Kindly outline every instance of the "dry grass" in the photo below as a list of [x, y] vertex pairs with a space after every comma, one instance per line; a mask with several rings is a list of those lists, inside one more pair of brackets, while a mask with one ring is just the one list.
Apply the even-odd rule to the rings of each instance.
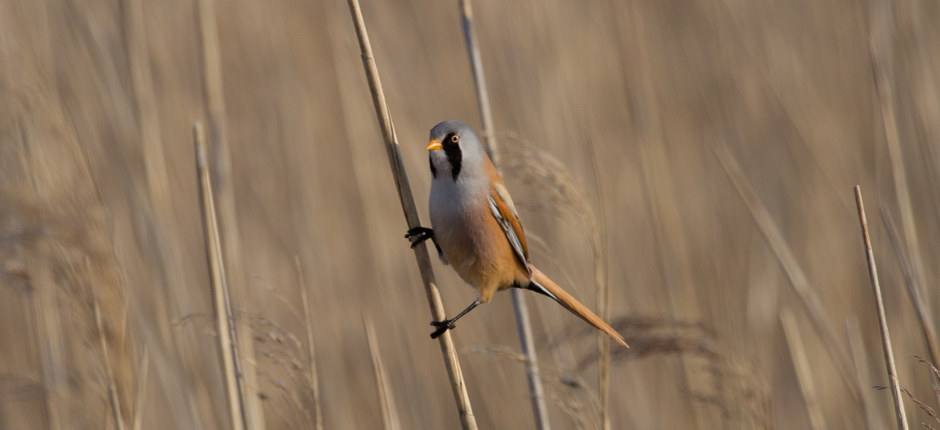
[[[601, 429], [606, 409], [612, 428], [808, 428], [810, 423], [777, 316], [783, 307], [794, 310], [812, 374], [819, 412], [829, 428], [884, 428], [893, 414], [889, 394], [870, 387], [888, 384], [879, 343], [879, 325], [860, 253], [848, 187], [864, 184], [871, 225], [901, 388], [912, 427], [940, 428], [934, 417], [937, 375], [912, 356], [936, 363], [925, 336], [936, 323], [938, 269], [928, 256], [940, 255], [940, 199], [937, 194], [940, 99], [940, 10], [929, 0], [858, 2], [578, 2], [474, 2], [477, 45], [486, 60], [486, 78], [505, 176], [530, 234], [534, 260], [574, 294], [609, 315], [635, 348], [612, 355], [608, 372], [594, 332], [536, 295], [527, 299], [551, 427]], [[0, 429], [115, 429], [117, 416], [131, 429], [230, 429], [225, 376], [219, 355], [191, 144], [191, 123], [206, 123], [217, 174], [223, 248], [231, 273], [233, 310], [244, 355], [250, 428], [382, 428], [382, 408], [358, 314], [370, 315], [401, 428], [459, 428], [459, 415], [438, 344], [430, 341], [422, 274], [402, 239], [401, 198], [396, 194], [347, 9], [336, 2], [193, 2], [0, 0], [0, 287]], [[408, 172], [418, 215], [422, 215], [430, 177], [422, 145], [429, 126], [445, 118], [476, 121], [479, 112], [455, 3], [362, 1], [399, 141], [395, 170]], [[482, 345], [502, 353], [463, 353], [460, 372], [480, 428], [533, 428], [525, 369], [519, 358], [509, 295], [498, 297], [461, 324], [455, 337], [466, 351]], [[463, 303], [474, 294], [444, 265], [436, 282], [442, 302]], [[738, 168], [730, 175], [711, 151], [720, 142]], [[296, 255], [303, 262], [305, 287], [297, 288]], [[847, 337], [840, 334], [844, 320], [859, 322]]]
[[[401, 160], [398, 140], [386, 101], [363, 16], [358, 0], [349, 0], [348, 4], [360, 48], [363, 65], [369, 86], [375, 112], [384, 140], [384, 144], [408, 228], [417, 227], [421, 225], [409, 181]], [[446, 331], [439, 339], [439, 343], [444, 360], [462, 428], [466, 430], [475, 430], [477, 426], [466, 385], [450, 332]], [[433, 321], [442, 321], [447, 318], [430, 263], [429, 255], [426, 246], [414, 247], [414, 254], [420, 270]]]
[[856, 185], [854, 191], [858, 214], [867, 262], [868, 271], [875, 299], [886, 369], [890, 384], [898, 426], [899, 430], [907, 430], [909, 427], [900, 388], [899, 376], [895, 363], [895, 358], [884, 304], [884, 300], [873, 249], [860, 185]]

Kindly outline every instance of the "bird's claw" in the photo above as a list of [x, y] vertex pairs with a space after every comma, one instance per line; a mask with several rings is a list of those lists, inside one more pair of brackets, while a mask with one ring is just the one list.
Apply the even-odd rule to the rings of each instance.
[[430, 337], [433, 339], [440, 337], [445, 331], [456, 328], [454, 322], [449, 320], [443, 321], [433, 321], [429, 323], [437, 329], [431, 333]]
[[419, 226], [409, 229], [404, 236], [410, 243], [412, 248], [416, 247], [419, 244], [433, 237], [433, 230], [429, 228]]

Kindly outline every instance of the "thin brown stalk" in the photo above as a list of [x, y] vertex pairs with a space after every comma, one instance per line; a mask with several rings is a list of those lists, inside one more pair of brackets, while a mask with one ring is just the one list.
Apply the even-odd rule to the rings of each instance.
[[[598, 166], [596, 149], [593, 140], [588, 143], [591, 154], [591, 168], [593, 184], [597, 195], [598, 206], [592, 231], [592, 246], [594, 265], [594, 273], [597, 307], [599, 314], [603, 320], [609, 321], [609, 295], [607, 273], [606, 213], [603, 203], [605, 196], [604, 191], [598, 178]], [[603, 333], [597, 333], [598, 343], [598, 384], [601, 426], [603, 430], [610, 430], [611, 426], [609, 405], [610, 389], [610, 339]]]
[[787, 275], [790, 285], [803, 305], [816, 332], [821, 338], [827, 352], [853, 398], [859, 405], [864, 406], [854, 380], [848, 371], [849, 355], [833, 329], [827, 323], [827, 314], [821, 300], [813, 288], [778, 226], [756, 194], [736, 161], [725, 145], [719, 144], [713, 149], [723, 169], [733, 184], [759, 229], [765, 238]]
[[470, 0], [460, 0], [459, 5], [461, 16], [461, 22], [467, 51], [469, 58], [472, 74], [474, 80], [479, 111], [483, 127], [483, 134], [487, 151], [493, 162], [498, 165], [499, 149], [494, 127], [483, 65], [473, 24], [473, 16]]
[[238, 363], [237, 340], [231, 306], [223, 256], [211, 177], [209, 173], [206, 143], [201, 125], [197, 123], [193, 127], [202, 215], [213, 300], [215, 306], [218, 346], [223, 365], [231, 424], [234, 430], [243, 430], [248, 426], [244, 410], [244, 402]]
[[393, 394], [390, 390], [384, 364], [371, 321], [364, 317], [363, 322], [366, 334], [375, 379], [382, 412], [384, 430], [399, 430], [401, 427], [398, 417]]
[[876, 302], [883, 349], [885, 358], [886, 368], [889, 377], [899, 430], [908, 430], [908, 423], [901, 393], [895, 362], [880, 283], [872, 247], [860, 185], [856, 185], [854, 189], [856, 202], [863, 240], [867, 259], [868, 271]]
[[[934, 368], [940, 366], [940, 342], [935, 328], [932, 323], [933, 319], [919, 284], [913, 268], [912, 261], [899, 241], [896, 228], [889, 211], [881, 206], [881, 217], [891, 245], [899, 261], [908, 294], [917, 315], [921, 327], [921, 331], [930, 356]], [[940, 392], [935, 392], [938, 404], [940, 406]], [[940, 379], [935, 381], [940, 383]]]
[[[347, 0], [361, 51], [362, 60], [378, 122], [383, 135], [383, 140], [407, 225], [411, 228], [420, 225], [420, 221], [405, 169], [401, 160], [398, 141], [388, 109], [361, 10], [358, 0]], [[449, 380], [459, 414], [459, 418], [463, 429], [476, 429], [477, 425], [457, 354], [449, 330], [438, 339]], [[418, 246], [413, 249], [433, 319], [438, 321], [446, 319], [444, 307], [434, 277], [429, 255], [426, 246]]]
[[[522, 351], [526, 358], [526, 374], [536, 428], [542, 430], [550, 429], [549, 415], [545, 399], [544, 390], [539, 372], [538, 359], [534, 343], [530, 315], [525, 297], [521, 289], [512, 289], [511, 294], [516, 325]], [[498, 144], [492, 118], [489, 98], [482, 61], [473, 25], [473, 18], [470, 0], [460, 0], [461, 23], [475, 86], [478, 105], [483, 126], [484, 145], [494, 164], [499, 167]]]
[[909, 258], [911, 275], [918, 289], [926, 286], [923, 275], [914, 213], [911, 201], [910, 192], [898, 127], [895, 106], [897, 102], [894, 92], [894, 55], [895, 9], [894, 2], [889, 0], [871, 0], [869, 7], [869, 43], [872, 77], [879, 106], [883, 132], [890, 162], [896, 200], [900, 217], [900, 225]]
[[826, 426], [816, 390], [810, 363], [805, 351], [803, 342], [797, 322], [791, 312], [786, 309], [781, 309], [779, 316], [780, 321], [791, 357], [792, 363], [796, 372], [798, 383], [808, 415], [811, 429], [816, 430], [826, 430]]
[[852, 318], [846, 321], [846, 336], [849, 342], [853, 366], [856, 376], [860, 393], [862, 397], [867, 428], [870, 430], [875, 430], [883, 428], [882, 422], [877, 405], [872, 396], [872, 384], [869, 377], [869, 364], [857, 318]]
[[[671, 313], [677, 318], [686, 318], [697, 321], [704, 320], [704, 314], [693, 274], [687, 234], [684, 227], [683, 213], [680, 209], [663, 138], [656, 127], [651, 129], [641, 140], [639, 147], [642, 175], [647, 205], [654, 228], [655, 250], [658, 256], [656, 264], [665, 285]], [[709, 402], [693, 401], [691, 405], [695, 428], [706, 429], [727, 425], [727, 414], [717, 405], [724, 405], [724, 400], [717, 397], [724, 395], [718, 386], [722, 381], [703, 371], [700, 359], [692, 355], [684, 354], [679, 356], [683, 386], [690, 400], [703, 395], [718, 402], [715, 406]]]
[[[209, 168], [212, 177], [221, 230], [223, 255], [229, 265], [227, 285], [231, 286], [232, 291], [241, 292], [246, 300], [251, 300], [252, 289], [246, 287], [244, 279], [235, 195], [233, 184], [231, 153], [227, 138], [227, 118], [223, 80], [221, 53], [215, 10], [215, 0], [197, 0], [197, 14], [201, 51], [204, 100], [208, 115], [207, 152], [211, 155]], [[252, 366], [241, 367], [241, 359], [251, 362], [254, 356], [254, 345], [249, 324], [240, 320], [233, 320], [238, 338], [234, 339], [236, 347], [236, 363], [247, 426], [252, 430], [263, 430], [265, 426], [263, 413], [259, 395], [256, 368]]]
[[323, 430], [323, 421], [320, 397], [319, 377], [317, 366], [315, 341], [311, 324], [311, 315], [306, 286], [304, 272], [299, 257], [295, 255], [294, 259], [295, 269], [297, 274], [303, 308], [304, 327], [307, 339], [309, 376], [308, 375], [312, 396], [314, 415], [314, 430]]
[[[125, 430], [125, 424], [121, 409], [121, 405], [118, 393], [109, 353], [108, 352], [108, 346], [99, 304], [94, 287], [90, 287], [90, 292], [92, 299], [92, 304], [96, 330], [104, 371], [104, 376], [106, 380], [109, 404], [114, 422], [117, 430]], [[91, 265], [87, 260], [86, 264]]]
[[140, 371], [138, 375], [138, 382], [134, 412], [134, 417], [132, 421], [132, 430], [140, 430], [142, 425], [143, 409], [145, 397], [147, 390], [147, 385], [149, 373], [149, 351], [145, 345], [143, 350], [141, 362], [139, 367]]

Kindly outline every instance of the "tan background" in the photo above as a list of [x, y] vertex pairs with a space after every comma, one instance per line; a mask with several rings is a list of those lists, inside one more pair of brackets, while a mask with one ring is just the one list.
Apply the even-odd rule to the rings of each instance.
[[[792, 309], [799, 322], [828, 428], [861, 428], [865, 416], [836, 371], [852, 363], [832, 363], [774, 254], [712, 151], [724, 141], [796, 256], [846, 350], [845, 320], [859, 318], [872, 385], [887, 383], [850, 187], [860, 182], [868, 202], [902, 383], [918, 398], [935, 406], [927, 369], [913, 357], [927, 354], [879, 213], [880, 205], [901, 221], [873, 72], [869, 28], [891, 41], [879, 46], [890, 66], [903, 155], [924, 278], [935, 309], [938, 305], [940, 117], [940, 6], [929, 0], [896, 1], [896, 29], [874, 25], [865, 1], [477, 1], [475, 5], [479, 36], [507, 166], [525, 164], [519, 157], [558, 159], [581, 201], [604, 218], [612, 318], [632, 318], [621, 328], [632, 342], [663, 340], [665, 347], [614, 356], [611, 388], [612, 428], [694, 428], [696, 409], [704, 415], [702, 428], [807, 428], [809, 422], [777, 316], [780, 309]], [[190, 130], [193, 121], [206, 121], [196, 4], [190, 0], [0, 0], [0, 360], [0, 428], [112, 429], [103, 361], [93, 310], [98, 301], [123, 414], [146, 429], [228, 427], [228, 419], [214, 332]], [[326, 428], [381, 428], [381, 415], [361, 316], [373, 319], [403, 429], [456, 428], [456, 414], [436, 342], [429, 341], [429, 314], [414, 261], [402, 237], [405, 227], [377, 127], [346, 6], [343, 1], [216, 1], [242, 265], [233, 305], [254, 336], [256, 387], [267, 429], [308, 428], [313, 420], [303, 319], [293, 258], [298, 254], [306, 272]], [[480, 125], [454, 1], [369, 1], [363, 6], [408, 171], [424, 217], [429, 178], [423, 146], [428, 128], [441, 119], [458, 118]], [[518, 351], [509, 296], [504, 294], [460, 323], [455, 335], [480, 429], [515, 429], [532, 427], [523, 368], [500, 350]], [[588, 211], [568, 205], [554, 182], [521, 167], [504, 171], [529, 233], [542, 239], [532, 250], [535, 261], [593, 307], [595, 300]], [[529, 295], [554, 429], [596, 426], [594, 339], [551, 302]], [[436, 266], [444, 299], [451, 314], [474, 297], [447, 268]], [[681, 362], [668, 346], [688, 350], [705, 392], [689, 393]], [[892, 423], [888, 391], [869, 390], [884, 427]], [[677, 342], [668, 320], [703, 323]], [[935, 423], [908, 401], [912, 424]]]

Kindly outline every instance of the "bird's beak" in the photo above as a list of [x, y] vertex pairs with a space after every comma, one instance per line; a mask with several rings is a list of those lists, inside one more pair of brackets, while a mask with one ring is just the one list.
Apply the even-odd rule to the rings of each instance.
[[426, 147], [426, 150], [430, 152], [432, 151], [443, 150], [442, 145], [440, 141], [435, 139], [431, 139]]

